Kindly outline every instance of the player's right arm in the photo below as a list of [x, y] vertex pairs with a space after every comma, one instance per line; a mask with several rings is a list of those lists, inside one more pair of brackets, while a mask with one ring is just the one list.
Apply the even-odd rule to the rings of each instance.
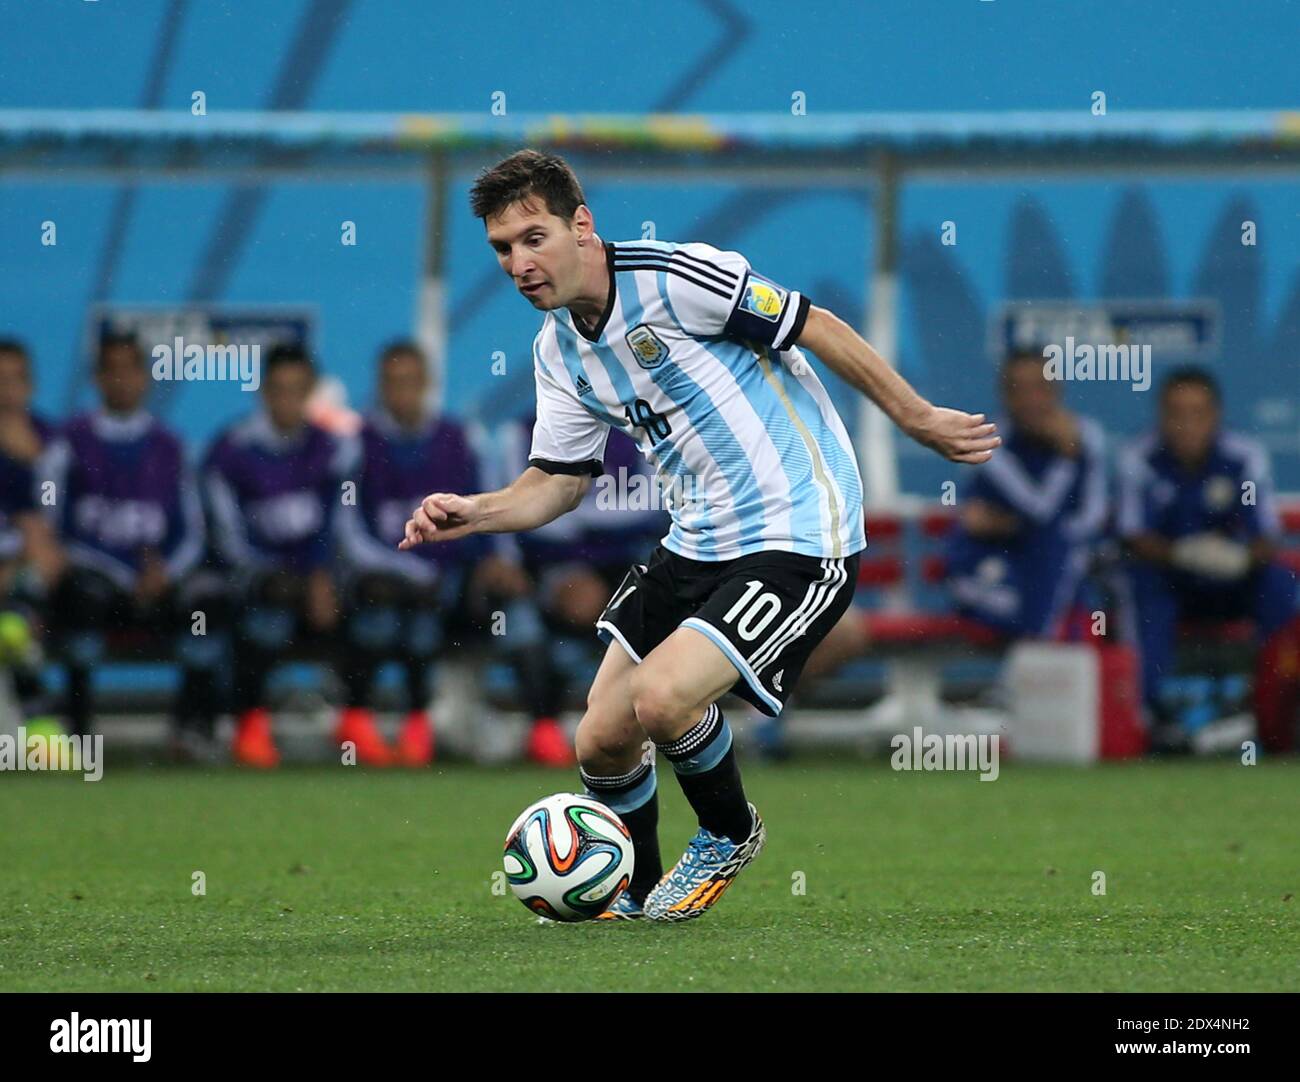
[[454, 540], [472, 533], [502, 533], [533, 530], [576, 508], [588, 491], [592, 477], [600, 476], [610, 426], [583, 407], [572, 387], [561, 384], [562, 369], [554, 373], [541, 355], [540, 334], [534, 344], [536, 396], [536, 415], [528, 467], [511, 485], [497, 491], [466, 496], [438, 492], [426, 497], [407, 524], [405, 537], [398, 547], [407, 549], [424, 541]]
[[551, 473], [531, 465], [513, 483], [501, 490], [467, 496], [448, 493], [435, 493], [426, 497], [406, 525], [405, 537], [398, 547], [404, 550], [424, 542], [449, 541], [475, 533], [505, 533], [535, 529], [576, 508], [585, 495], [591, 483], [589, 474]]

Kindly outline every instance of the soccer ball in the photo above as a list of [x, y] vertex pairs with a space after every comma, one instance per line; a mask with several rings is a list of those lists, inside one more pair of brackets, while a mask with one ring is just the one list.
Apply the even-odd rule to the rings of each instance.
[[513, 823], [507, 835], [504, 850], [504, 869], [513, 892], [526, 907], [554, 921], [572, 922], [594, 918], [606, 909], [628, 885], [633, 871], [634, 857], [629, 830], [612, 810], [597, 801], [571, 793], [561, 793], [544, 798], [525, 809]]

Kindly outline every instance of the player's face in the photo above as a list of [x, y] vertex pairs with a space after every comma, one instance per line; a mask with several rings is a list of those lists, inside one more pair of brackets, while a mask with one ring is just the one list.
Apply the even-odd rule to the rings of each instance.
[[278, 430], [288, 432], [298, 428], [305, 422], [307, 402], [315, 382], [314, 372], [308, 365], [291, 363], [277, 366], [271, 372], [263, 384], [263, 400], [272, 423]]
[[1181, 462], [1197, 462], [1209, 452], [1219, 425], [1219, 409], [1212, 394], [1205, 388], [1194, 384], [1183, 384], [1171, 388], [1162, 399], [1160, 425], [1162, 438], [1166, 445]]
[[27, 365], [22, 356], [11, 352], [0, 352], [0, 412], [22, 411], [27, 409], [31, 393], [31, 384]]
[[380, 400], [385, 410], [401, 424], [409, 426], [416, 424], [423, 417], [428, 387], [428, 375], [421, 357], [410, 354], [400, 354], [391, 358], [382, 366], [380, 380]]
[[142, 356], [133, 347], [113, 345], [107, 348], [101, 356], [96, 375], [96, 383], [104, 405], [110, 411], [116, 413], [130, 413], [140, 408], [148, 392], [148, 373]]
[[502, 268], [514, 280], [516, 287], [537, 309], [545, 311], [566, 306], [580, 295], [582, 279], [578, 240], [590, 232], [590, 214], [581, 207], [571, 223], [551, 213], [539, 197], [528, 201], [514, 204], [486, 220], [487, 236]]
[[1045, 377], [1042, 363], [1031, 360], [1013, 362], [1005, 371], [1002, 385], [1004, 405], [1013, 427], [1031, 435], [1043, 430], [1044, 423], [1051, 418], [1059, 404], [1059, 388]]

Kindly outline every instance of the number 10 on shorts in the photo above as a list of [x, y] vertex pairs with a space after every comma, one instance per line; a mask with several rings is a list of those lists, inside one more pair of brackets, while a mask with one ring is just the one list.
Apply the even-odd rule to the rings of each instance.
[[749, 580], [746, 584], [746, 590], [723, 617], [723, 622], [734, 625], [737, 634], [745, 641], [752, 641], [767, 628], [780, 612], [781, 604], [779, 597], [770, 591], [759, 594], [764, 584], [757, 580]]

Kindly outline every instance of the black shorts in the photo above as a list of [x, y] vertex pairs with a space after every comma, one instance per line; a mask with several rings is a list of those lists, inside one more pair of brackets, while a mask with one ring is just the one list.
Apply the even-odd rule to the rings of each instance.
[[832, 560], [779, 551], [757, 553], [727, 561], [700, 561], [683, 558], [659, 545], [646, 563], [633, 565], [597, 622], [598, 635], [606, 642], [617, 640], [638, 663], [679, 627], [689, 627], [709, 637], [742, 674], [732, 691], [770, 717], [779, 715], [811, 653], [849, 607], [856, 587], [859, 554]]

